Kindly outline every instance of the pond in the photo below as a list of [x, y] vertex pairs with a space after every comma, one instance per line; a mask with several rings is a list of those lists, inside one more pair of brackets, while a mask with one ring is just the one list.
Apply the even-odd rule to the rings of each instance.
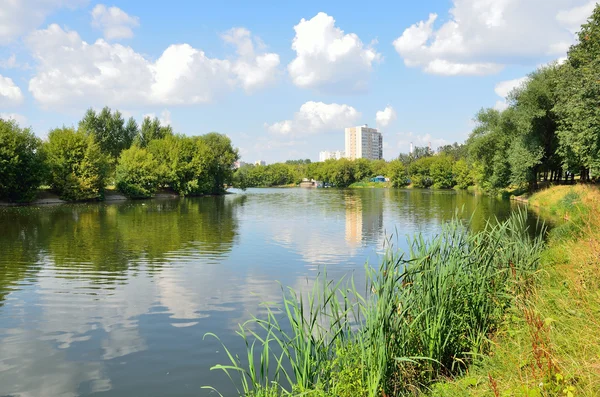
[[403, 249], [406, 235], [416, 233], [433, 234], [457, 213], [472, 220], [472, 227], [478, 229], [491, 217], [506, 218], [515, 203], [451, 191], [375, 189], [291, 189], [251, 189], [220, 197], [190, 198], [30, 207], [0, 208], [0, 396], [192, 396], [215, 395], [200, 387], [213, 385], [227, 397], [236, 393], [223, 373], [209, 370], [212, 365], [226, 362], [221, 344], [213, 338], [202, 339], [206, 332], [215, 332], [234, 353], [243, 353], [242, 341], [235, 335], [237, 324], [262, 311], [261, 301], [279, 302], [282, 284], [305, 292], [323, 268], [333, 277], [354, 274], [359, 286], [366, 260], [375, 265], [388, 239]]

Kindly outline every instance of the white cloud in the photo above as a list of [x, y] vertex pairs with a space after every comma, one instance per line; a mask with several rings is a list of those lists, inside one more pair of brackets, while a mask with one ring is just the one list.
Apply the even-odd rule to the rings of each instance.
[[49, 14], [55, 10], [64, 7], [69, 7], [73, 8], [87, 3], [87, 0], [0, 0], [0, 45], [7, 44], [22, 35], [27, 33], [41, 25]]
[[16, 59], [16, 55], [12, 54], [9, 58], [5, 59], [0, 59], [0, 68], [7, 69], [17, 68], [19, 66]]
[[21, 104], [23, 101], [23, 95], [20, 88], [14, 84], [13, 79], [0, 75], [0, 106], [12, 106]]
[[307, 135], [336, 130], [342, 130], [346, 127], [354, 125], [359, 121], [361, 113], [351, 106], [344, 104], [338, 104], [334, 103], [328, 104], [321, 102], [308, 101], [301, 106], [299, 111], [295, 113], [293, 120], [286, 120], [269, 125], [265, 125], [269, 132], [282, 135]]
[[294, 27], [296, 34], [293, 40], [292, 49], [296, 51], [296, 57], [288, 66], [288, 70], [294, 84], [302, 88], [309, 88], [325, 92], [358, 92], [367, 90], [369, 77], [373, 64], [381, 59], [381, 54], [377, 53], [370, 45], [365, 46], [357, 35], [353, 33], [344, 34], [343, 30], [335, 26], [334, 18], [320, 11], [316, 16], [309, 20], [302, 19], [299, 24]]
[[[251, 92], [258, 88], [263, 87], [275, 81], [278, 76], [278, 69], [280, 62], [279, 54], [272, 53], [256, 54], [250, 31], [244, 28], [233, 28], [224, 34], [222, 37], [225, 41], [236, 46], [239, 57], [232, 65], [232, 70], [236, 75], [243, 87], [247, 92]], [[256, 39], [260, 47], [264, 46], [261, 42]]]
[[[252, 77], [260, 72], [245, 74], [236, 69], [240, 61], [249, 62], [243, 56], [233, 61], [208, 57], [203, 51], [186, 44], [177, 44], [169, 46], [155, 62], [127, 46], [109, 43], [102, 39], [90, 44], [82, 40], [77, 32], [65, 30], [53, 23], [47, 29], [35, 31], [25, 40], [37, 62], [36, 73], [29, 83], [29, 89], [37, 101], [45, 107], [59, 108], [75, 105], [86, 107], [97, 105], [123, 106], [136, 105], [182, 105], [206, 103], [238, 86], [256, 89], [269, 79]], [[255, 68], [272, 72], [272, 63], [263, 64], [256, 61]]]
[[592, 0], [587, 3], [580, 6], [569, 9], [564, 9], [559, 12], [556, 16], [557, 21], [562, 25], [566, 27], [570, 32], [575, 33], [579, 31], [582, 24], [586, 22], [591, 15], [596, 5], [597, 0]]
[[397, 148], [402, 152], [408, 153], [410, 149], [410, 142], [416, 147], [425, 147], [431, 144], [431, 148], [434, 150], [441, 146], [446, 145], [449, 143], [446, 139], [440, 138], [435, 137], [428, 133], [423, 135], [416, 134], [412, 132], [405, 133], [398, 133], [397, 135], [398, 139], [397, 144]]
[[397, 119], [397, 114], [395, 110], [394, 110], [392, 106], [387, 106], [384, 110], [376, 112], [376, 123], [378, 127], [387, 127], [389, 124]]
[[91, 12], [92, 18], [92, 26], [102, 30], [105, 39], [110, 40], [126, 38], [130, 38], [134, 35], [132, 29], [139, 26], [139, 18], [134, 16], [129, 15], [118, 7], [107, 7], [102, 4], [97, 4]]
[[28, 125], [28, 121], [26, 117], [22, 115], [14, 113], [0, 113], [0, 118], [1, 118], [5, 120], [14, 120], [18, 123], [21, 128], [25, 127]]
[[[161, 112], [159, 119], [159, 121], [162, 126], [166, 126], [171, 125], [172, 120], [171, 119], [171, 112], [166, 109]], [[142, 119], [144, 119], [148, 117], [151, 119], [153, 119], [157, 117], [155, 113], [146, 113], [148, 114], [144, 114]]]
[[588, 17], [594, 7], [590, 0], [533, 0], [529, 1], [509, 0], [453, 0], [453, 7], [449, 12], [449, 20], [436, 28], [437, 14], [430, 14], [428, 19], [414, 24], [408, 28], [393, 43], [396, 50], [404, 59], [406, 66], [422, 68], [427, 73], [443, 75], [484, 75], [497, 73], [508, 64], [523, 62], [536, 62], [549, 56], [562, 56], [575, 40], [573, 27], [578, 26]]
[[496, 110], [503, 111], [508, 107], [508, 103], [506, 99], [510, 93], [514, 89], [521, 86], [529, 78], [525, 77], [520, 78], [501, 82], [496, 85], [494, 90], [497, 95], [503, 98], [503, 100], [498, 100], [494, 107]]

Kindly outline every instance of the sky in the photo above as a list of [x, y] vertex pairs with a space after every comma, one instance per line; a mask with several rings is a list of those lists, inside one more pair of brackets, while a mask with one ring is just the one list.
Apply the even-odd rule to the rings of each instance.
[[43, 138], [53, 127], [76, 126], [86, 109], [107, 106], [141, 122], [146, 115], [156, 116], [179, 133], [197, 135], [215, 131], [228, 135], [244, 161], [264, 160], [268, 163], [303, 158], [318, 160], [320, 150], [344, 150], [344, 127], [367, 124], [383, 132], [385, 159], [390, 159], [409, 150], [410, 143], [436, 146], [465, 140], [472, 129], [474, 114], [483, 107], [506, 108], [505, 96], [525, 80], [527, 75], [540, 66], [565, 57], [579, 27], [591, 13], [597, 0], [482, 0], [361, 2], [357, 1], [230, 1], [226, 2], [180, 1], [160, 2], [135, 0], [106, 2], [83, 0], [0, 0], [0, 117], [14, 119]]

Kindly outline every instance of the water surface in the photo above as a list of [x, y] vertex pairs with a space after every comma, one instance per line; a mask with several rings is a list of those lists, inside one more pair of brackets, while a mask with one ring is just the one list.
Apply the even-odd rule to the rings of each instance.
[[511, 202], [447, 191], [372, 189], [345, 190], [325, 189], [252, 189], [223, 197], [193, 198], [13, 208], [0, 208], [0, 396], [196, 396], [211, 395], [202, 385], [214, 385], [226, 396], [235, 395], [225, 375], [208, 369], [212, 365], [225, 362], [221, 345], [215, 339], [202, 339], [206, 332], [216, 332], [233, 351], [241, 353], [241, 341], [233, 335], [238, 323], [261, 311], [260, 301], [280, 301], [280, 283], [304, 291], [309, 290], [316, 275], [324, 267], [334, 277], [354, 272], [359, 283], [365, 262], [376, 263], [386, 240], [392, 234], [402, 237], [393, 241], [402, 248], [405, 234], [434, 233], [458, 211], [465, 217], [473, 216], [473, 228], [481, 228], [489, 217], [505, 218], [511, 210]]

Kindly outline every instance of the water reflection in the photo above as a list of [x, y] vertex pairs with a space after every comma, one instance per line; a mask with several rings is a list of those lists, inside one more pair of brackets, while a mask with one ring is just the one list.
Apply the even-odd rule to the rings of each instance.
[[474, 212], [473, 227], [479, 227], [491, 216], [506, 217], [511, 204], [462, 194], [380, 189], [349, 190], [265, 189], [218, 197], [171, 200], [0, 209], [0, 395], [38, 396], [87, 395], [98, 393], [115, 396], [201, 395], [200, 385], [224, 383], [219, 388], [227, 396], [229, 384], [224, 375], [207, 371], [211, 365], [223, 360], [221, 347], [215, 340], [201, 340], [205, 332], [216, 332], [237, 353], [242, 348], [234, 334], [237, 323], [248, 319], [251, 313], [265, 313], [259, 302], [280, 300], [280, 284], [293, 286], [306, 295], [313, 284], [315, 276], [325, 265], [333, 278], [355, 271], [359, 286], [365, 260], [376, 262], [387, 235], [394, 232], [401, 236], [415, 232], [434, 233], [463, 206], [467, 217]]

